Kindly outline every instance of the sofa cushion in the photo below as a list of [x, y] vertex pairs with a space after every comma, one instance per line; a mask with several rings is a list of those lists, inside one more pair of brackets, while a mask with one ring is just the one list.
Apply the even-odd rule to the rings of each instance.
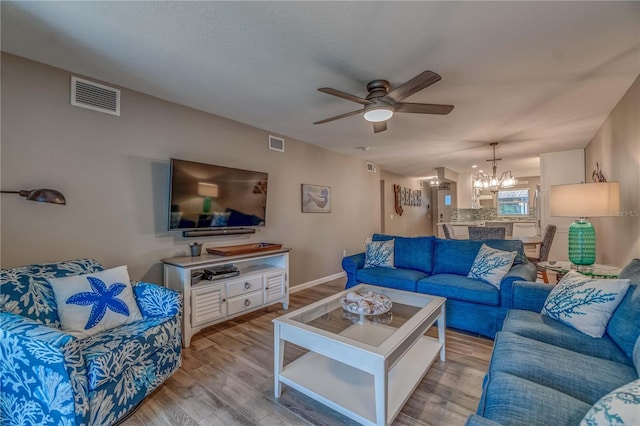
[[436, 239], [434, 246], [434, 257], [433, 274], [447, 273], [467, 276], [474, 261], [483, 243], [492, 248], [505, 251], [515, 251], [519, 253], [514, 260], [514, 265], [528, 262], [524, 252], [524, 247], [522, 241], [518, 240], [487, 240], [483, 241], [461, 240], [450, 240]]
[[640, 334], [640, 259], [633, 259], [621, 272], [618, 278], [629, 279], [631, 285], [622, 301], [611, 317], [607, 329], [607, 333], [625, 352], [630, 358], [633, 351], [634, 345]]
[[470, 278], [478, 279], [488, 283], [499, 289], [502, 278], [508, 273], [512, 266], [517, 252], [508, 252], [491, 248], [483, 243], [480, 249], [467, 276]]
[[583, 354], [631, 365], [631, 359], [606, 335], [601, 338], [593, 338], [547, 316], [531, 311], [512, 309], [507, 312], [502, 331], [509, 332], [525, 337], [571, 350]]
[[638, 378], [637, 373], [634, 367], [599, 358], [586, 355], [546, 343], [531, 339], [508, 332], [499, 332], [496, 337], [489, 371], [508, 373], [556, 390], [592, 405], [604, 395], [621, 386]]
[[393, 236], [381, 234], [373, 234], [372, 241], [381, 241], [395, 239], [395, 266], [399, 268], [413, 269], [424, 272], [428, 274], [432, 273], [433, 253], [433, 248], [435, 240], [434, 236], [422, 237], [409, 237]]
[[590, 336], [599, 338], [603, 336], [611, 316], [613, 312], [623, 299], [629, 286], [629, 279], [593, 279], [585, 276], [575, 271], [569, 271], [552, 290], [546, 300], [541, 313], [560, 321]]
[[416, 291], [416, 282], [423, 278], [427, 277], [426, 273], [414, 270], [406, 269], [377, 267], [379, 268], [367, 268], [358, 270], [356, 274], [356, 281], [389, 288], [410, 291]]
[[126, 324], [142, 320], [142, 316], [137, 305], [132, 289], [126, 265], [111, 269], [84, 275], [76, 275], [60, 278], [53, 278], [49, 280], [54, 292], [58, 309], [58, 314], [64, 331], [79, 338], [87, 337]]
[[364, 268], [379, 267], [385, 267], [394, 268], [394, 240], [388, 240], [386, 241], [374, 241], [366, 243], [365, 260]]
[[453, 274], [437, 274], [419, 280], [416, 287], [416, 291], [423, 293], [459, 300], [495, 306], [499, 304], [500, 294], [498, 289], [492, 285], [479, 280]]
[[[154, 367], [154, 355], [159, 349], [169, 346], [167, 340], [171, 335], [179, 338], [180, 334], [176, 328], [179, 324], [175, 318], [167, 317], [163, 318], [154, 318], [115, 328], [78, 341], [87, 366], [88, 386], [89, 391], [93, 391], [108, 381], [112, 381], [128, 369], [137, 365], [148, 365], [148, 369]], [[174, 354], [176, 363], [179, 363], [180, 352]], [[149, 378], [155, 376], [150, 374]]]
[[580, 426], [602, 425], [640, 425], [640, 380], [636, 380], [619, 388], [604, 396], [589, 410], [580, 424]]
[[478, 410], [478, 414], [504, 425], [517, 426], [545, 425], [562, 426], [574, 426], [581, 420], [591, 405], [556, 390], [516, 376], [504, 373], [491, 371], [486, 374], [483, 393]]
[[0, 310], [10, 312], [24, 316], [53, 327], [60, 328], [60, 322], [57, 312], [55, 298], [48, 279], [101, 271], [104, 269], [97, 260], [85, 258], [46, 264], [36, 264], [5, 269], [0, 270], [0, 280], [2, 284], [0, 299]]

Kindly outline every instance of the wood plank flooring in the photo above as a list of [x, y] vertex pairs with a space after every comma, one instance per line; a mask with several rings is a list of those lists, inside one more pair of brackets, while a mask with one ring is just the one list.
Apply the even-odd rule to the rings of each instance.
[[[138, 411], [122, 424], [126, 426], [255, 425], [316, 425], [329, 426], [358, 424], [353, 421], [296, 391], [283, 385], [283, 395], [277, 400], [273, 395], [273, 319], [285, 313], [281, 305], [275, 305], [208, 328], [193, 337], [190, 348], [184, 349], [182, 367], [164, 384], [144, 401]], [[392, 425], [463, 425], [468, 415], [475, 411], [480, 397], [482, 380], [488, 367], [493, 341], [456, 331], [446, 330], [447, 361], [442, 362], [437, 359]], [[291, 294], [289, 310], [296, 309], [343, 290], [345, 279], [339, 279]], [[285, 365], [305, 353], [299, 348], [287, 343], [285, 351]], [[427, 334], [437, 336], [437, 331], [433, 327]]]

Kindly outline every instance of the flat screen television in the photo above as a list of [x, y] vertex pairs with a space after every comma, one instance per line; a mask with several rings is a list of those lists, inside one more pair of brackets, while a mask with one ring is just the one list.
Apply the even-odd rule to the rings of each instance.
[[170, 168], [170, 189], [169, 230], [196, 230], [264, 226], [266, 215], [267, 187], [268, 173], [245, 170], [172, 158]]

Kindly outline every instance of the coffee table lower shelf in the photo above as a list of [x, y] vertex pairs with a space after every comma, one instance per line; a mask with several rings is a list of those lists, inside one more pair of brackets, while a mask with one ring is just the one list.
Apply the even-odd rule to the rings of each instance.
[[[279, 376], [281, 382], [365, 425], [376, 425], [376, 400], [374, 392], [374, 375], [314, 352], [309, 352], [287, 365]], [[395, 418], [424, 376], [444, 345], [436, 339], [423, 335], [388, 372], [387, 385], [388, 402], [387, 407], [387, 425]]]

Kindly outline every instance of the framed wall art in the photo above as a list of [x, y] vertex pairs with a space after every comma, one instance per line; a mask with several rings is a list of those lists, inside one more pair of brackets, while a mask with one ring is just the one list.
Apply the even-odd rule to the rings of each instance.
[[331, 213], [331, 188], [327, 186], [314, 185], [308, 184], [302, 184], [301, 187], [302, 213]]

